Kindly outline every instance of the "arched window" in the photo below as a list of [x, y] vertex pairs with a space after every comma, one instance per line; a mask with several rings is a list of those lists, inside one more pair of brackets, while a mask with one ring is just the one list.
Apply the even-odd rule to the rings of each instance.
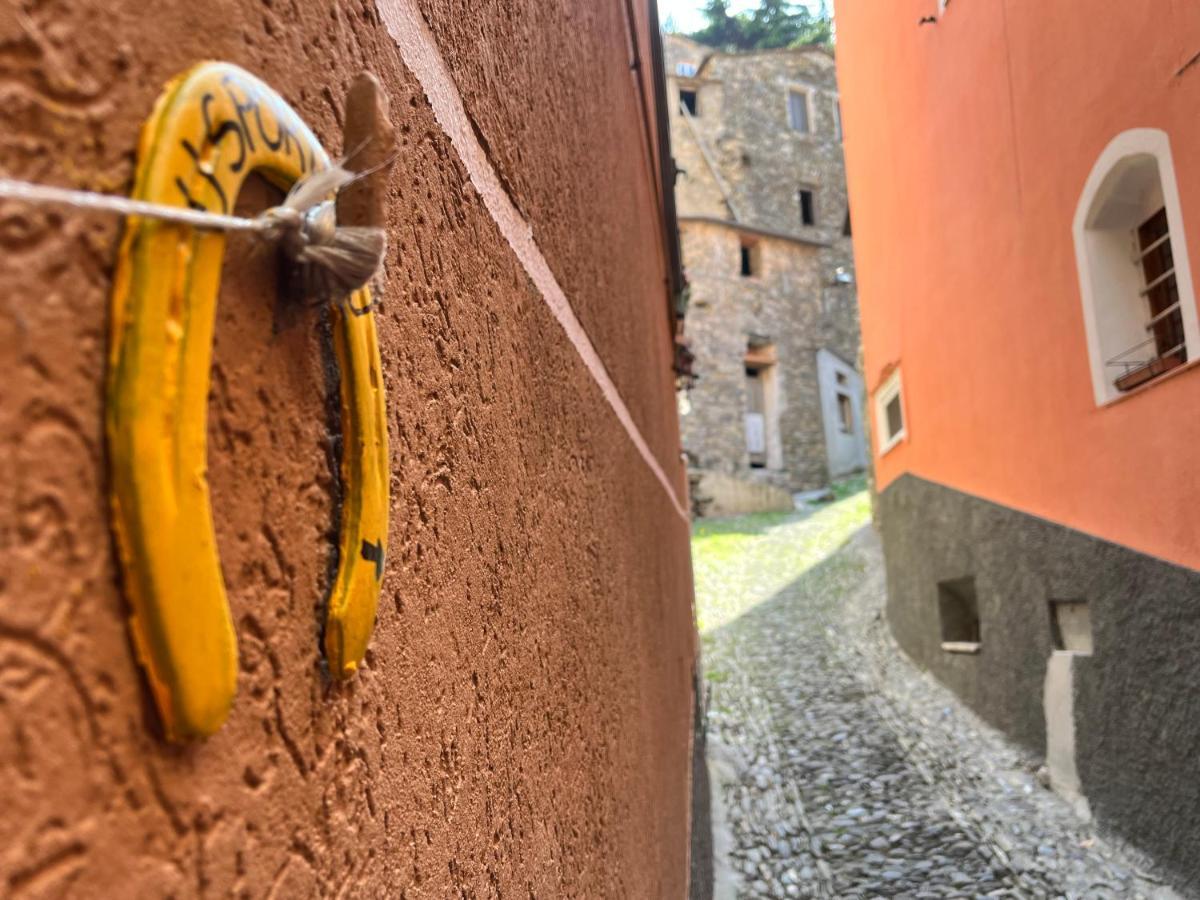
[[1089, 177], [1075, 215], [1074, 236], [1096, 403], [1105, 404], [1189, 361], [1200, 358], [1200, 335], [1181, 210], [1168, 137], [1162, 130], [1138, 129], [1122, 133], [1105, 149]]

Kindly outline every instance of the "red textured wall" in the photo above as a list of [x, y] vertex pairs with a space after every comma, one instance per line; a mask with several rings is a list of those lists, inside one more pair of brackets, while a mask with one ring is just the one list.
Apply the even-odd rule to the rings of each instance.
[[[493, 219], [389, 32], [386, 17], [410, 2], [155, 4], [54, 0], [24, 15], [0, 1], [0, 171], [43, 182], [128, 192], [139, 128], [166, 80], [203, 58], [237, 62], [282, 92], [334, 153], [340, 152], [340, 102], [348, 83], [365, 66], [384, 82], [402, 151], [390, 177], [389, 254], [377, 311], [392, 457], [390, 549], [373, 646], [357, 679], [337, 686], [322, 676], [318, 637], [333, 515], [319, 315], [277, 336], [271, 330], [273, 263], [254, 243], [230, 242], [218, 314], [210, 416], [210, 476], [220, 549], [239, 639], [240, 689], [230, 721], [213, 739], [181, 748], [164, 744], [129, 643], [107, 517], [102, 398], [110, 286], [120, 226], [111, 220], [0, 203], [0, 354], [6, 384], [0, 408], [0, 777], [7, 789], [0, 829], [0, 880], [13, 896], [227, 897], [680, 896], [685, 892], [693, 628], [687, 525], [638, 451]], [[591, 340], [652, 454], [682, 492], [658, 195], [623, 2], [414, 0], [485, 152]], [[257, 183], [242, 198], [245, 213], [271, 202], [269, 188]], [[645, 41], [646, 13], [636, 4], [635, 40]]]
[[908, 472], [1191, 567], [1200, 569], [1200, 472], [1195, 465], [1200, 419], [1189, 413], [1200, 397], [1200, 375], [1194, 367], [1099, 409], [1094, 400], [1072, 233], [1074, 213], [1090, 171], [1108, 142], [1128, 128], [1158, 128], [1170, 135], [1188, 241], [1174, 250], [1200, 263], [1200, 67], [1183, 68], [1200, 50], [1200, 6], [1175, 0], [1147, 5], [1116, 0], [952, 2], [937, 25], [918, 25], [919, 18], [936, 13], [936, 0], [838, 0], [838, 55], [868, 390], [875, 390], [889, 365], [901, 364], [909, 439], [875, 463], [880, 488]]

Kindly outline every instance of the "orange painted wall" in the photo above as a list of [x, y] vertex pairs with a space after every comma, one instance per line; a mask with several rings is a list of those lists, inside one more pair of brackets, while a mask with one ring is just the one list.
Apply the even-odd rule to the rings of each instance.
[[1200, 265], [1200, 64], [1179, 72], [1200, 50], [1200, 5], [1190, 0], [955, 0], [936, 25], [917, 25], [920, 17], [937, 14], [937, 0], [837, 0], [838, 61], [868, 389], [874, 391], [890, 363], [901, 363], [908, 439], [875, 463], [880, 490], [905, 472], [1039, 516], [1173, 562], [1200, 569], [1200, 371], [1194, 367], [1100, 409], [1094, 401], [1071, 224], [1086, 180], [1103, 149], [1121, 132], [1137, 127], [1160, 128], [1170, 136], [1192, 266]]

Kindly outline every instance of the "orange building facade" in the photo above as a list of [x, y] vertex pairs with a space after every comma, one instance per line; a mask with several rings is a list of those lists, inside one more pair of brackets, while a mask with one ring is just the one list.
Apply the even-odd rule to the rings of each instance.
[[1177, 880], [1195, 886], [1200, 837], [1179, 826], [1200, 804], [1200, 768], [1190, 753], [1200, 736], [1193, 665], [1200, 642], [1200, 420], [1190, 412], [1200, 397], [1200, 338], [1192, 264], [1200, 259], [1200, 11], [1196, 4], [1006, 0], [996, 3], [842, 0], [837, 7], [839, 71], [879, 511], [889, 566], [889, 620], [900, 644], [994, 723], [1048, 759], [1056, 787], [1163, 862]]

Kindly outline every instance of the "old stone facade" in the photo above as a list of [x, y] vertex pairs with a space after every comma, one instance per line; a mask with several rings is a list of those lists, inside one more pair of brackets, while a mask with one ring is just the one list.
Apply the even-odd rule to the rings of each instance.
[[734, 54], [716, 51], [680, 36], [667, 35], [665, 45], [672, 144], [678, 171], [676, 190], [684, 262], [691, 287], [687, 329], [698, 380], [681, 402], [684, 447], [694, 468], [793, 491], [821, 487], [834, 478], [866, 467], [861, 381], [856, 369], [859, 347], [858, 318], [834, 59], [826, 50], [813, 47]]

